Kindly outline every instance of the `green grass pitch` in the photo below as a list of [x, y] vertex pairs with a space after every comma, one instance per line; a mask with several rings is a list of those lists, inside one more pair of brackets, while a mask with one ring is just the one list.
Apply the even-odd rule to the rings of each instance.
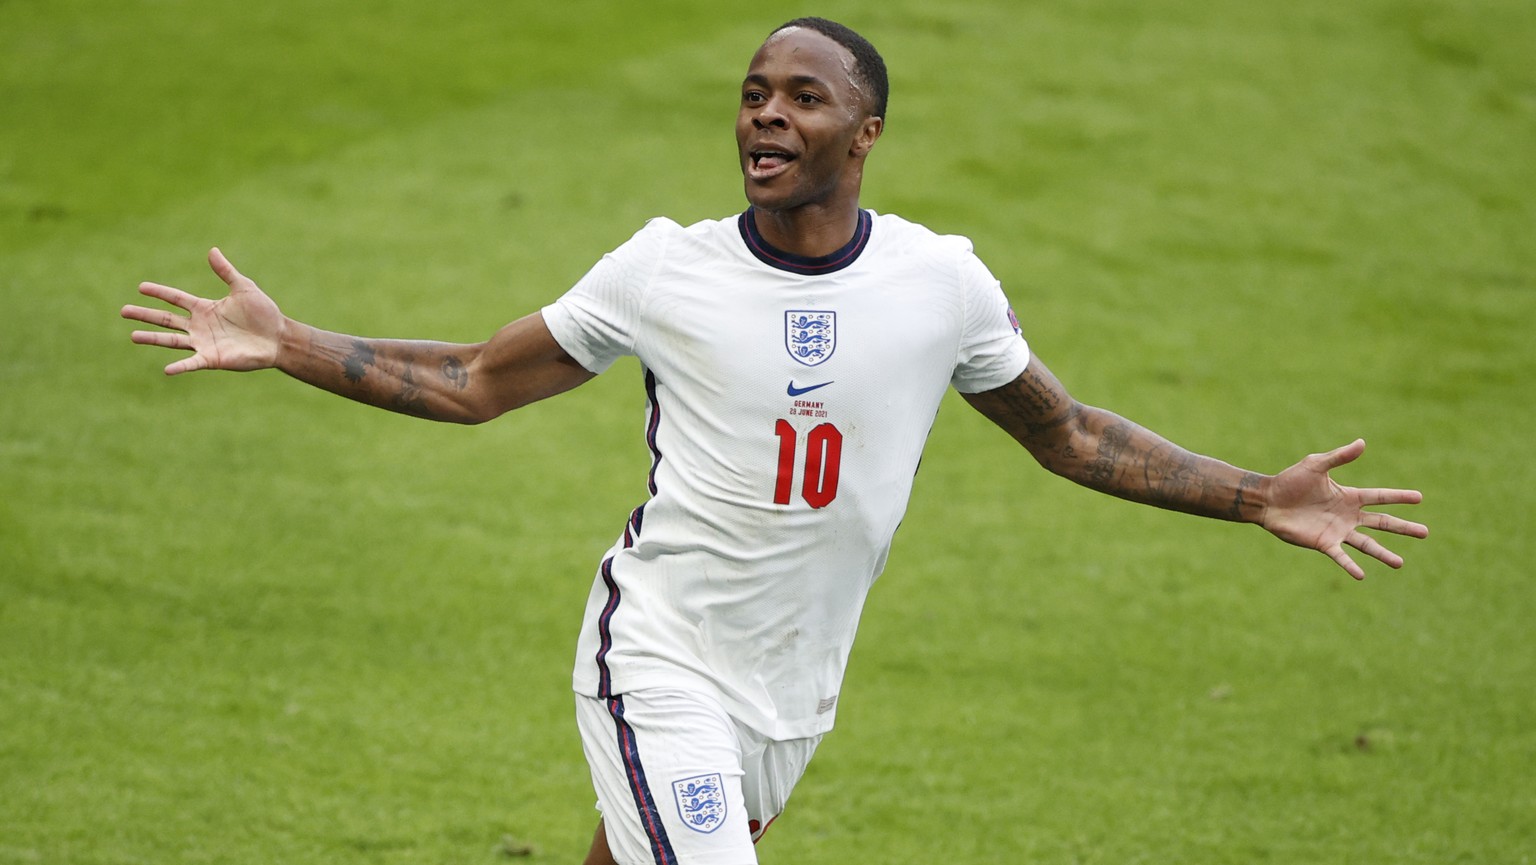
[[1421, 487], [1430, 540], [1393, 542], [1410, 563], [1356, 585], [1321, 557], [1278, 544], [1257, 531], [1130, 506], [1058, 482], [956, 399], [943, 409], [889, 566], [867, 609], [838, 724], [760, 852], [764, 863], [1526, 863], [1536, 860], [1536, 591], [1531, 582], [1536, 391], [1536, 8], [1523, 0], [1301, 0], [1297, 3], [847, 0], [777, 12], [703, 0], [343, 4], [0, 0], [0, 654], [0, 863], [576, 863], [596, 820], [568, 696], [573, 639], [595, 563], [643, 492], [642, 391], [631, 363], [558, 400], [467, 430], [355, 407], [272, 374], [161, 377], [171, 353], [131, 345], [116, 312], [143, 278], [215, 292], [202, 255], [217, 243], [292, 314], [333, 330], [470, 341], [554, 298], [651, 215], [692, 222], [743, 206], [730, 129], [746, 59], [770, 28], [799, 13], [844, 19], [881, 46], [893, 73], [888, 128], [869, 165], [863, 204], [969, 237], [1007, 288], [1035, 349], [1081, 399], [1115, 409], [1193, 448], [1264, 472], [1364, 435], [1368, 454], [1341, 481]]

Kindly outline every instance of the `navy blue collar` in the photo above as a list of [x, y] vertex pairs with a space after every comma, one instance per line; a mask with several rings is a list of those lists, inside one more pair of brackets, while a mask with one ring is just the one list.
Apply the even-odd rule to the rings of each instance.
[[872, 234], [872, 217], [870, 212], [861, 209], [858, 213], [858, 225], [851, 240], [841, 248], [828, 255], [815, 257], [803, 256], [779, 250], [768, 243], [758, 231], [753, 214], [754, 209], [750, 207], [737, 219], [740, 233], [749, 251], [759, 260], [773, 268], [801, 275], [822, 275], [842, 270], [855, 262], [866, 247]]

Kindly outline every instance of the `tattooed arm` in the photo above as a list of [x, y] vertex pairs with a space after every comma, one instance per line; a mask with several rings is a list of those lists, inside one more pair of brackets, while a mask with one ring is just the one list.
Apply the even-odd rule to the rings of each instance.
[[966, 401], [1019, 441], [1044, 468], [1092, 489], [1142, 503], [1227, 520], [1259, 522], [1263, 514], [1263, 476], [1184, 450], [1158, 435], [1109, 411], [1081, 404], [1067, 394], [1057, 379], [1037, 358], [1031, 357], [1028, 367], [1013, 383], [987, 392], [965, 395]]
[[1365, 572], [1342, 549], [1346, 544], [1395, 568], [1404, 561], [1360, 529], [1372, 528], [1420, 538], [1427, 536], [1427, 527], [1386, 514], [1363, 510], [1369, 505], [1418, 503], [1422, 496], [1415, 490], [1345, 488], [1332, 481], [1327, 472], [1357, 459], [1365, 448], [1361, 440], [1327, 453], [1311, 455], [1276, 476], [1262, 475], [1189, 452], [1158, 435], [1105, 410], [1084, 405], [1068, 395], [1058, 380], [1037, 358], [1031, 357], [1028, 367], [1014, 382], [987, 392], [963, 395], [969, 403], [1020, 442], [1044, 468], [1085, 486], [1134, 501], [1214, 518], [1256, 523], [1287, 542], [1323, 552], [1358, 580]]
[[188, 315], [130, 305], [123, 308], [122, 317], [171, 329], [167, 331], [135, 331], [131, 337], [137, 343], [192, 350], [195, 354], [167, 365], [168, 375], [203, 369], [251, 370], [275, 367], [306, 383], [370, 405], [434, 420], [475, 423], [577, 386], [593, 376], [561, 349], [537, 313], [510, 323], [484, 343], [470, 344], [365, 339], [322, 331], [283, 316], [275, 304], [216, 249], [210, 252], [210, 265], [231, 289], [226, 297], [214, 302], [168, 286], [144, 282], [139, 291], [183, 309]]
[[505, 412], [568, 390], [593, 376], [569, 357], [555, 340], [537, 312], [506, 325], [485, 343], [459, 344], [423, 341], [370, 339], [331, 333], [287, 319], [275, 367], [302, 381], [368, 405], [432, 420], [466, 423], [485, 422]]

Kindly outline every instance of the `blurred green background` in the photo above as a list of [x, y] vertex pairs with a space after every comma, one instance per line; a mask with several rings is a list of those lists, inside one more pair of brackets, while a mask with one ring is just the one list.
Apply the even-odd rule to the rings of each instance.
[[1371, 447], [1341, 482], [1423, 488], [1431, 540], [1392, 542], [1410, 563], [1356, 585], [1324, 559], [1242, 529], [1096, 497], [1051, 477], [956, 399], [942, 412], [889, 567], [870, 600], [835, 731], [759, 854], [770, 863], [1366, 863], [1531, 862], [1536, 855], [1536, 714], [1530, 430], [1536, 420], [1536, 7], [1520, 0], [1301, 2], [842, 2], [781, 9], [717, 3], [232, 3], [0, 0], [0, 549], [0, 863], [464, 863], [580, 861], [596, 819], [568, 696], [573, 638], [596, 561], [644, 493], [643, 392], [630, 363], [555, 401], [467, 430], [354, 407], [271, 374], [160, 376], [175, 354], [131, 345], [117, 311], [144, 278], [218, 293], [203, 256], [216, 243], [295, 317], [362, 335], [474, 340], [552, 299], [654, 214], [689, 222], [743, 207], [730, 127], [747, 58], [773, 26], [802, 13], [843, 19], [881, 47], [893, 74], [888, 127], [868, 170], [863, 204], [970, 237], [1009, 292], [1034, 348], [1081, 399], [1112, 408], [1198, 450], [1265, 472], [1363, 435]]

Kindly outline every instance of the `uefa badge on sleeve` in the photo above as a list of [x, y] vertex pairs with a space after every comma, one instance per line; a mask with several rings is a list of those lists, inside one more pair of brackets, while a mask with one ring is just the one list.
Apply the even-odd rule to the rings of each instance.
[[673, 781], [672, 787], [679, 814], [684, 823], [692, 830], [705, 834], [711, 833], [725, 823], [727, 807], [721, 774], [715, 773]]

